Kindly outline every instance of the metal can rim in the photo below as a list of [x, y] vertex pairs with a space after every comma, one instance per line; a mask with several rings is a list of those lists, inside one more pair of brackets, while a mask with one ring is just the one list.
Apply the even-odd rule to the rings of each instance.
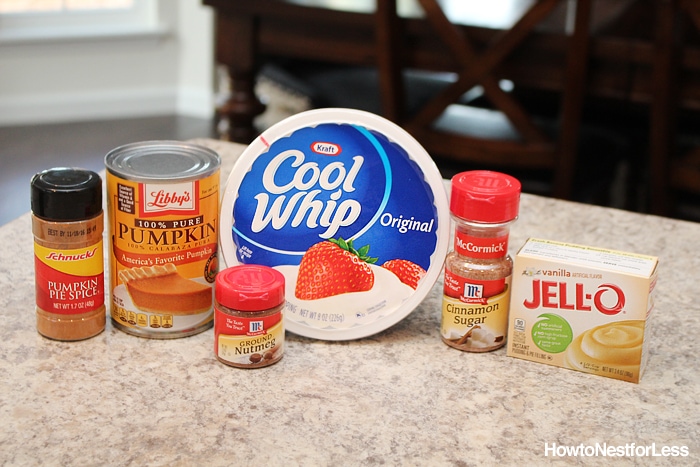
[[[104, 159], [106, 169], [109, 173], [122, 178], [138, 182], [183, 182], [198, 179], [212, 175], [219, 170], [221, 163], [221, 158], [215, 151], [204, 146], [192, 143], [173, 140], [155, 140], [130, 143], [120, 146], [108, 152]], [[185, 170], [172, 170], [160, 173], [156, 171], [149, 173], [134, 168], [133, 162], [144, 156], [153, 156], [155, 155], [175, 155], [192, 161], [192, 165]], [[174, 166], [168, 163], [168, 167]]]

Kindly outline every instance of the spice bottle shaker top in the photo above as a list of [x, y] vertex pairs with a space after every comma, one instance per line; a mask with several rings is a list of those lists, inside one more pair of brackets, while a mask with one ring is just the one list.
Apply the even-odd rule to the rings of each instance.
[[237, 267], [232, 267], [218, 273], [216, 279], [215, 297], [217, 302], [225, 307], [241, 311], [258, 312], [276, 307], [285, 302], [285, 278], [279, 271], [268, 267], [257, 265], [242, 265]]
[[484, 170], [462, 172], [454, 176], [451, 182], [452, 187], [450, 205], [451, 213], [460, 218], [474, 222], [487, 223], [502, 223], [512, 221], [518, 217], [521, 188], [521, 184], [516, 178], [502, 173]]
[[68, 168], [54, 168], [36, 174], [31, 180], [31, 209], [34, 215], [45, 220], [56, 221], [72, 221], [92, 218], [102, 212], [102, 193], [101, 180], [98, 174], [88, 170]]

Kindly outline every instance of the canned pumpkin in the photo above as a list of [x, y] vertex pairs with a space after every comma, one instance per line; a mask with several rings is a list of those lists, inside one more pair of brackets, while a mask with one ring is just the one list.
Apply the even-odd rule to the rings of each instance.
[[110, 265], [111, 318], [115, 327], [134, 335], [153, 338], [174, 338], [192, 335], [211, 327], [213, 320], [213, 286], [217, 270], [217, 244], [220, 158], [214, 151], [201, 146], [175, 141], [152, 141], [128, 144], [112, 150], [105, 158], [107, 173], [107, 202], [109, 231], [111, 244]]

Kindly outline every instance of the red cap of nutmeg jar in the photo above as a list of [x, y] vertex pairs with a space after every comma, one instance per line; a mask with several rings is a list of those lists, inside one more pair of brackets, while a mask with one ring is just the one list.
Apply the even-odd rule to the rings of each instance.
[[482, 170], [461, 172], [452, 178], [451, 187], [450, 211], [457, 217], [470, 221], [485, 223], [502, 223], [511, 221], [517, 218], [519, 210], [519, 205], [521, 190], [521, 183], [514, 177], [498, 172]]
[[257, 265], [238, 265], [217, 273], [215, 285], [215, 297], [217, 302], [225, 307], [241, 311], [260, 311], [273, 308], [285, 302], [285, 278], [280, 272], [267, 266]]

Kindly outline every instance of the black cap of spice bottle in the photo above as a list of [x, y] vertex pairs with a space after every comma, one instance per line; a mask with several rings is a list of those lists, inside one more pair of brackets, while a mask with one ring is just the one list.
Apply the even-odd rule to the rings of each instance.
[[45, 170], [34, 175], [31, 181], [31, 208], [34, 215], [40, 218], [53, 221], [74, 221], [92, 218], [102, 212], [102, 181], [99, 175], [95, 172], [83, 169], [62, 167]]

